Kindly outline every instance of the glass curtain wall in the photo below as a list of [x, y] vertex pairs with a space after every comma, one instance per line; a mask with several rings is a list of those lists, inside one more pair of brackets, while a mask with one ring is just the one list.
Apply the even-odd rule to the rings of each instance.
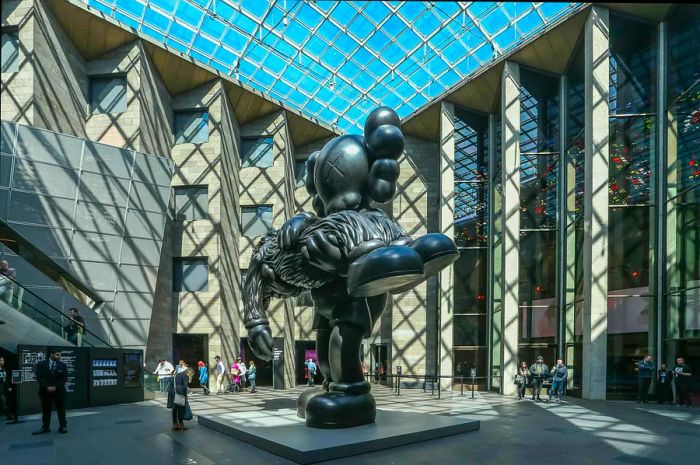
[[655, 199], [654, 191], [651, 187], [655, 181], [653, 176], [656, 153], [656, 26], [611, 15], [610, 24], [610, 131], [609, 160], [609, 227], [607, 389], [609, 397], [632, 395], [636, 389], [635, 363], [653, 350], [654, 344], [653, 322], [655, 317], [653, 296], [650, 292], [651, 258], [651, 242], [653, 238]]
[[502, 162], [501, 146], [502, 126], [499, 115], [492, 115], [491, 133], [493, 134], [491, 144], [494, 148], [491, 152], [490, 164], [493, 168], [489, 173], [491, 186], [489, 190], [491, 197], [489, 206], [491, 231], [489, 249], [491, 253], [490, 263], [491, 283], [491, 293], [490, 297], [492, 311], [491, 344], [491, 370], [492, 382], [491, 389], [499, 393], [502, 387], [501, 366], [503, 349], [502, 330], [502, 300], [503, 296], [502, 283], [502, 210], [503, 201], [502, 174], [501, 170]]
[[683, 355], [691, 366], [700, 367], [700, 13], [695, 6], [677, 6], [668, 22], [667, 51], [668, 68], [667, 77], [667, 145], [667, 161], [668, 165], [666, 210], [667, 240], [667, 276], [665, 300], [667, 304], [667, 354], [666, 361], [672, 363], [676, 355]]
[[566, 279], [564, 290], [567, 294], [565, 313], [566, 322], [565, 337], [566, 362], [571, 374], [570, 386], [573, 394], [580, 391], [582, 387], [583, 332], [582, 327], [583, 293], [583, 220], [585, 157], [584, 121], [585, 115], [585, 95], [584, 54], [583, 45], [581, 42], [566, 74], [566, 107], [565, 148], [566, 204], [566, 217], [563, 222], [566, 232], [567, 269], [565, 273]]
[[[487, 302], [488, 250], [487, 246], [488, 228], [488, 116], [474, 113], [455, 107], [455, 200], [454, 233], [455, 241], [460, 249], [461, 256], [455, 264], [453, 344], [454, 376], [468, 375], [471, 368], [475, 368], [478, 376], [485, 376], [487, 372]], [[484, 389], [486, 384], [482, 380], [478, 388]]]
[[556, 337], [558, 317], [557, 292], [557, 206], [559, 150], [559, 79], [548, 75], [521, 68], [520, 77], [521, 81], [520, 100], [521, 106], [520, 129], [520, 223], [519, 318], [519, 340], [518, 361], [526, 361], [529, 365], [541, 354], [547, 364], [551, 366], [556, 360]]

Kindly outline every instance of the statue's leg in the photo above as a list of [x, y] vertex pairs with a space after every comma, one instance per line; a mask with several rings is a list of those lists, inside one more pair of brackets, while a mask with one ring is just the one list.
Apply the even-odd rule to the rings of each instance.
[[324, 379], [322, 383], [324, 390], [328, 390], [328, 386], [333, 379], [330, 367], [329, 358], [329, 343], [331, 335], [331, 330], [329, 325], [327, 329], [318, 329], [316, 337], [316, 352], [318, 360], [318, 367]]
[[341, 428], [357, 426], [374, 422], [376, 415], [376, 403], [370, 392], [372, 386], [363, 378], [360, 356], [360, 348], [363, 337], [369, 336], [374, 322], [382, 314], [388, 296], [384, 294], [376, 297], [355, 299], [351, 298], [339, 303], [334, 310], [334, 318], [331, 323], [332, 329], [330, 334], [328, 359], [332, 381], [327, 392], [309, 399], [305, 415], [307, 425], [319, 428]]
[[318, 361], [318, 367], [324, 378], [322, 385], [315, 388], [311, 388], [304, 390], [297, 400], [297, 416], [301, 418], [305, 418], [306, 407], [310, 398], [320, 393], [328, 391], [328, 387], [332, 379], [329, 361], [329, 341], [331, 333], [330, 323], [328, 319], [315, 312], [313, 323], [313, 327], [316, 331], [316, 350]]

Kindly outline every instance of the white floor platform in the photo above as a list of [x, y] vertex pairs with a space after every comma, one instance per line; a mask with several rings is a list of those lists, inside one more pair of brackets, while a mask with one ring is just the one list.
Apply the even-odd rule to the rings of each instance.
[[295, 410], [289, 409], [278, 410], [235, 412], [220, 414], [198, 414], [199, 424], [267, 451], [301, 464], [308, 464], [380, 450], [472, 431], [480, 429], [480, 422], [459, 417], [399, 412], [386, 410], [378, 410], [375, 424], [346, 429], [316, 429], [307, 427], [303, 419], [297, 418]]

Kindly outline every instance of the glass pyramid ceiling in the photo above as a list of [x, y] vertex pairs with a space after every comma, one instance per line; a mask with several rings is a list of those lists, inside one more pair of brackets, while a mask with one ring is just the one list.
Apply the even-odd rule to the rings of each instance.
[[360, 133], [367, 113], [380, 104], [394, 107], [402, 118], [410, 114], [468, 76], [560, 19], [582, 8], [583, 3], [479, 2], [452, 2], [241, 0], [81, 0], [86, 4], [160, 42], [249, 85], [301, 112], [337, 128], [341, 132]]

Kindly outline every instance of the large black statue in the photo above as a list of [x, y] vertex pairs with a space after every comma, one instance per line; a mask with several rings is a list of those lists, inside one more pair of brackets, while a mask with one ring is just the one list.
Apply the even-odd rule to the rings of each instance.
[[372, 207], [371, 203], [386, 203], [394, 197], [399, 171], [398, 158], [405, 148], [398, 115], [388, 107], [379, 107], [367, 117], [363, 136], [347, 135], [336, 137], [308, 158], [306, 189], [313, 197], [315, 214], [304, 212], [289, 219], [282, 228], [263, 237], [253, 251], [243, 292], [245, 320], [251, 350], [261, 359], [271, 360], [274, 342], [265, 313], [271, 298], [288, 298], [310, 289], [314, 307], [313, 329], [317, 331], [316, 347], [319, 367], [325, 379], [321, 388], [305, 390], [298, 400], [298, 415], [305, 419], [308, 426], [320, 428], [343, 428], [371, 423], [375, 421], [376, 405], [361, 371], [360, 348], [363, 337], [368, 337], [384, 309], [390, 293], [395, 294], [409, 290], [456, 260], [460, 254], [453, 241], [443, 234], [428, 234], [414, 240], [382, 211]]

